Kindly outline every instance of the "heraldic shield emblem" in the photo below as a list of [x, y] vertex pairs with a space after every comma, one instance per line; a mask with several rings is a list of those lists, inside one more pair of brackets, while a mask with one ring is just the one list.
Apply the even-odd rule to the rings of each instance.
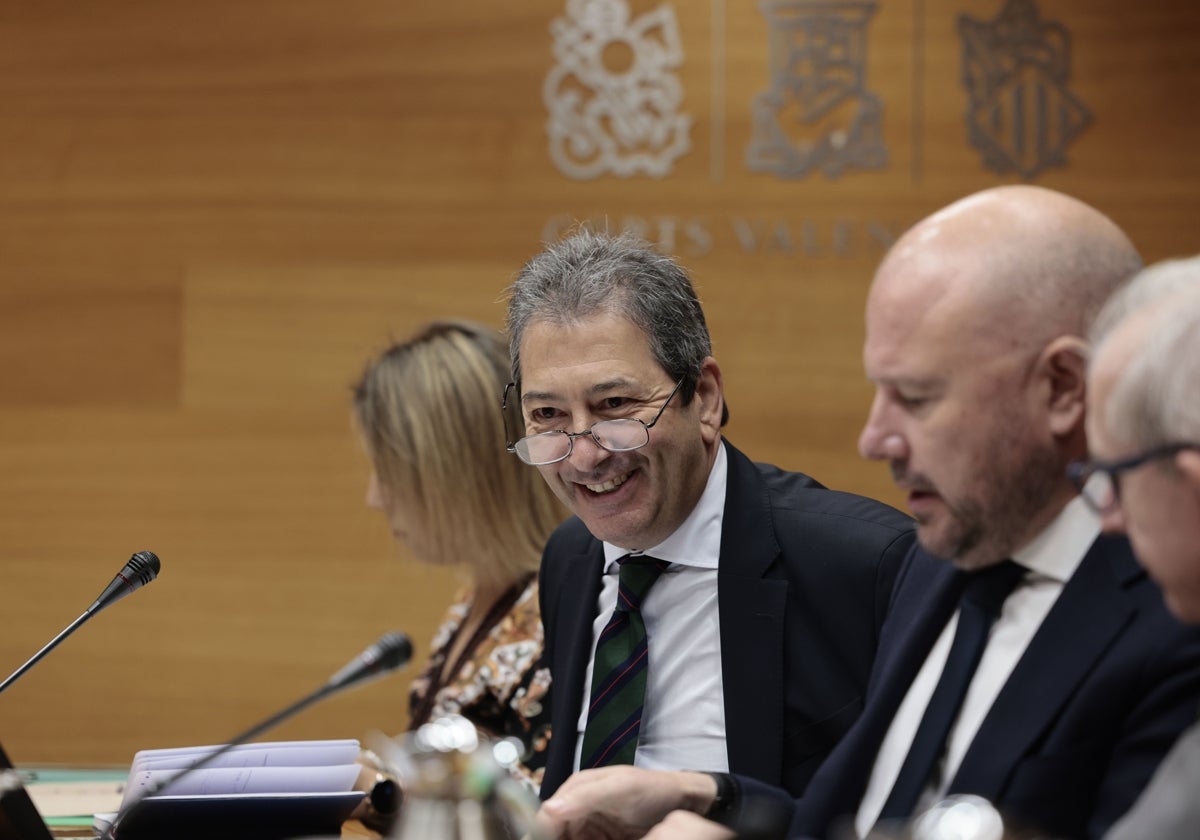
[[958, 27], [963, 47], [963, 80], [968, 96], [967, 125], [969, 142], [982, 153], [984, 165], [1001, 174], [1015, 171], [1028, 180], [1048, 166], [1065, 166], [1067, 148], [1091, 122], [1090, 110], [1067, 88], [1070, 74], [1070, 40], [1068, 31], [1058, 23], [1043, 23], [1033, 0], [1008, 0], [997, 18], [988, 22], [961, 15]]
[[566, 15], [551, 24], [555, 65], [544, 80], [543, 97], [548, 112], [547, 129], [550, 156], [561, 173], [576, 179], [592, 179], [608, 173], [624, 177], [639, 174], [661, 177], [669, 172], [675, 160], [690, 149], [690, 117], [679, 112], [683, 97], [682, 85], [674, 71], [682, 65], [683, 49], [673, 8], [665, 4], [634, 19], [625, 0], [567, 0]]
[[883, 106], [879, 97], [866, 89], [867, 26], [878, 4], [851, 0], [761, 0], [760, 6], [770, 29], [770, 88], [753, 99], [753, 135], [745, 156], [748, 168], [786, 178], [801, 178], [816, 169], [834, 179], [848, 169], [882, 169], [888, 161], [882, 137]]

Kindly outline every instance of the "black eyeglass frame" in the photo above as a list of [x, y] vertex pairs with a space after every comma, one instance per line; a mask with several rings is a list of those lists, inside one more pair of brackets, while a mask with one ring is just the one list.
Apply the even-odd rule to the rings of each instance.
[[[573, 433], [560, 430], [553, 430], [524, 436], [513, 442], [508, 420], [508, 394], [516, 387], [515, 382], [507, 383], [502, 394], [501, 409], [506, 441], [505, 446], [507, 452], [517, 455], [523, 462], [532, 466], [545, 466], [566, 460], [573, 452], [574, 439], [583, 436], [590, 436], [597, 446], [608, 451], [635, 451], [647, 445], [649, 441], [649, 431], [659, 420], [674, 397], [681, 387], [686, 377], [681, 377], [676, 383], [672, 390], [652, 420], [648, 423], [637, 418], [619, 418], [598, 421], [585, 430]], [[646, 432], [646, 440], [637, 446], [627, 449], [613, 450], [603, 444], [592, 432], [596, 425], [612, 422], [635, 422], [641, 424]], [[566, 453], [560, 457], [550, 461], [532, 464], [517, 451], [517, 444], [526, 439], [550, 435], [564, 435], [568, 442]]]
[[[1176, 442], [1156, 446], [1135, 455], [1113, 461], [1093, 460], [1074, 461], [1067, 466], [1067, 476], [1075, 486], [1087, 505], [1096, 513], [1103, 514], [1115, 509], [1120, 500], [1120, 474], [1144, 465], [1155, 460], [1174, 456], [1180, 452], [1192, 450], [1200, 451], [1200, 443], [1188, 442]], [[1092, 476], [1099, 473], [1106, 475], [1111, 489], [1111, 499], [1102, 505], [1086, 491], [1086, 487]]]

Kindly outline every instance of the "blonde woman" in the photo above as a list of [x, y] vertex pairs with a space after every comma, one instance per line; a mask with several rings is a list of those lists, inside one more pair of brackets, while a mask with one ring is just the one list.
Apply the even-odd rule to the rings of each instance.
[[535, 668], [542, 653], [542, 628], [538, 609], [537, 572], [544, 541], [566, 514], [538, 473], [507, 453], [499, 398], [510, 377], [507, 344], [496, 330], [466, 321], [439, 321], [428, 324], [408, 340], [391, 346], [369, 363], [354, 390], [354, 415], [373, 468], [368, 482], [367, 505], [384, 513], [396, 539], [407, 543], [418, 561], [460, 567], [468, 579], [433, 638], [430, 666], [413, 682], [410, 700], [410, 729], [449, 713], [462, 714], [487, 733], [499, 737], [517, 736], [526, 746], [525, 768], [536, 785], [540, 783], [550, 713], [543, 703], [549, 684], [549, 673]]

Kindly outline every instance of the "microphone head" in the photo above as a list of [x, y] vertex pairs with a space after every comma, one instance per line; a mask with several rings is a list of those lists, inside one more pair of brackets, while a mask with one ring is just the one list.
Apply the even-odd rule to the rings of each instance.
[[161, 561], [155, 553], [149, 550], [136, 552], [126, 564], [124, 571], [132, 578], [137, 580], [136, 588], [145, 585], [156, 578], [161, 568]]
[[161, 563], [157, 555], [150, 551], [139, 551], [132, 556], [87, 611], [93, 614], [109, 606], [154, 580], [160, 571]]
[[364, 656], [374, 654], [376, 658], [376, 670], [380, 673], [386, 673], [397, 669], [407, 664], [413, 655], [413, 647], [411, 641], [405, 634], [398, 632], [390, 632], [385, 634], [364, 652]]
[[413, 647], [410, 640], [405, 634], [398, 632], [388, 632], [330, 678], [326, 685], [326, 690], [340, 690], [395, 670], [407, 664], [413, 654]]

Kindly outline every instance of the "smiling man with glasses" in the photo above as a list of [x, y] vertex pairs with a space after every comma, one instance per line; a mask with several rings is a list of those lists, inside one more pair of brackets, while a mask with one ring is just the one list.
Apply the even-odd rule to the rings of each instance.
[[508, 328], [514, 378], [503, 399], [509, 451], [539, 472], [575, 515], [552, 536], [544, 553], [540, 580], [547, 658], [552, 670], [551, 738], [543, 787], [542, 829], [551, 837], [627, 819], [646, 828], [663, 815], [665, 800], [719, 818], [732, 796], [730, 771], [798, 794], [859, 712], [895, 573], [914, 536], [910, 519], [879, 502], [827, 489], [808, 476], [753, 462], [723, 439], [726, 411], [722, 376], [695, 290], [683, 268], [636, 239], [583, 232], [550, 246], [524, 267], [509, 290]]
[[[1127, 533], [1139, 560], [1162, 588], [1168, 608], [1185, 623], [1200, 624], [1200, 257], [1161, 263], [1143, 271], [1113, 297], [1098, 318], [1090, 336], [1095, 349], [1089, 369], [1088, 438], [1091, 460], [1070, 465], [1071, 478], [1082, 487], [1082, 496], [1100, 513], [1104, 530]], [[1194, 725], [1182, 735], [1134, 807], [1109, 834], [1105, 840], [1195, 836], [1200, 819], [1200, 725]]]

